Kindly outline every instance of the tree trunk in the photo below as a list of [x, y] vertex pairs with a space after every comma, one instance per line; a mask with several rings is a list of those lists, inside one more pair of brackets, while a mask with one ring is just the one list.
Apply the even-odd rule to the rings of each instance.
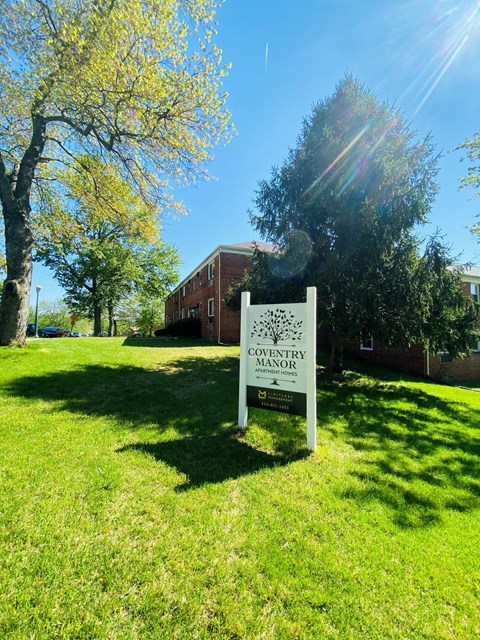
[[341, 373], [343, 370], [343, 342], [334, 336], [332, 339], [331, 348], [329, 367], [330, 370], [335, 373]]
[[93, 307], [94, 319], [94, 336], [96, 336], [100, 335], [102, 330], [101, 325], [101, 320], [102, 310], [100, 305], [96, 303], [95, 302]]
[[7, 277], [3, 284], [2, 296], [0, 306], [0, 346], [24, 345], [29, 311], [30, 292], [32, 273], [32, 248], [33, 240], [29, 220], [29, 215], [27, 211], [21, 211], [18, 207], [4, 208], [6, 257], [7, 261]]
[[31, 229], [30, 213], [31, 209], [30, 202], [31, 190], [36, 167], [43, 151], [46, 139], [46, 124], [41, 112], [50, 84], [44, 86], [45, 92], [36, 99], [32, 107], [32, 133], [29, 145], [26, 149], [21, 162], [8, 173], [3, 157], [0, 152], [0, 196], [5, 224], [5, 240], [7, 276], [3, 286], [0, 308], [0, 346], [25, 345], [32, 272], [32, 255], [33, 237]]
[[114, 307], [109, 305], [108, 308], [109, 324], [108, 335], [109, 337], [116, 336], [117, 334], [117, 322], [114, 313]]

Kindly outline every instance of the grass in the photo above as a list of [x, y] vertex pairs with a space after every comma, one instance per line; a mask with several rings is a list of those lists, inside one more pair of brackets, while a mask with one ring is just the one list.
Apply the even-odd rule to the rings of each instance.
[[238, 366], [238, 348], [183, 341], [97, 339], [33, 340], [26, 349], [0, 349], [0, 636], [4, 639], [272, 639], [472, 639], [480, 636], [480, 519], [479, 434], [480, 393], [356, 368], [339, 377], [320, 376], [318, 388], [318, 451], [310, 455], [305, 449], [305, 428], [302, 419], [252, 410], [246, 435], [236, 430]]

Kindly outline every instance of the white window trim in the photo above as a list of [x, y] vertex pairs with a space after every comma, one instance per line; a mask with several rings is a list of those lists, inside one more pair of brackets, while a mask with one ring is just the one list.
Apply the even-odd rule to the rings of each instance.
[[480, 287], [479, 283], [470, 281], [468, 284], [469, 284], [469, 290], [470, 288], [469, 294], [471, 298], [478, 302], [480, 302]]
[[215, 261], [210, 261], [212, 262], [208, 263], [207, 274], [207, 278], [210, 282], [215, 276]]
[[[369, 334], [368, 333], [367, 340], [361, 337], [360, 340], [360, 350], [365, 351], [372, 351], [374, 350], [373, 343], [373, 335]], [[371, 346], [365, 346], [367, 342], [371, 344]]]
[[[442, 365], [454, 364], [455, 358], [453, 358], [448, 351], [440, 351], [436, 353], [438, 354], [437, 355], [440, 359]], [[449, 361], [442, 362], [442, 356], [448, 356], [452, 359]]]
[[[207, 313], [208, 317], [214, 317], [215, 315], [215, 298], [209, 298], [207, 304]], [[213, 310], [212, 314], [211, 311], [211, 310]]]

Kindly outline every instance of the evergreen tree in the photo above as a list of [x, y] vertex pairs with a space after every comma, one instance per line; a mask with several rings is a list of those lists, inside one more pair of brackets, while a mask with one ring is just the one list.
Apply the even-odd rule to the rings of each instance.
[[[257, 211], [250, 214], [252, 223], [265, 239], [277, 245], [279, 251], [273, 257], [254, 255], [254, 268], [243, 285], [252, 286], [258, 301], [267, 302], [275, 293], [283, 295], [283, 302], [298, 299], [306, 286], [317, 286], [319, 324], [331, 334], [331, 368], [341, 371], [343, 346], [347, 340], [358, 340], [363, 332], [375, 333], [386, 345], [426, 340], [425, 326], [431, 323], [434, 303], [426, 294], [427, 282], [440, 279], [447, 286], [442, 299], [435, 302], [456, 306], [456, 317], [465, 319], [465, 331], [459, 333], [456, 342], [448, 339], [448, 329], [439, 319], [430, 325], [437, 345], [444, 340], [458, 353], [466, 351], [474, 329], [471, 306], [460, 304], [458, 277], [446, 274], [444, 261], [427, 260], [441, 252], [438, 243], [423, 258], [419, 257], [415, 228], [425, 222], [436, 192], [437, 159], [429, 136], [419, 141], [398, 112], [383, 104], [356, 79], [347, 75], [337, 86], [333, 95], [315, 106], [304, 124], [296, 145], [280, 168], [273, 168], [270, 180], [260, 182], [255, 201]], [[233, 289], [228, 296], [233, 304], [236, 293]]]

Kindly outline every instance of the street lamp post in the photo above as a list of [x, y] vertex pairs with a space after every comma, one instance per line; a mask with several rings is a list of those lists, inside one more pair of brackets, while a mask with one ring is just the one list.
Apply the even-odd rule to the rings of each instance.
[[35, 321], [35, 337], [38, 338], [38, 312], [39, 294], [42, 287], [41, 285], [37, 285], [36, 288], [36, 300]]

